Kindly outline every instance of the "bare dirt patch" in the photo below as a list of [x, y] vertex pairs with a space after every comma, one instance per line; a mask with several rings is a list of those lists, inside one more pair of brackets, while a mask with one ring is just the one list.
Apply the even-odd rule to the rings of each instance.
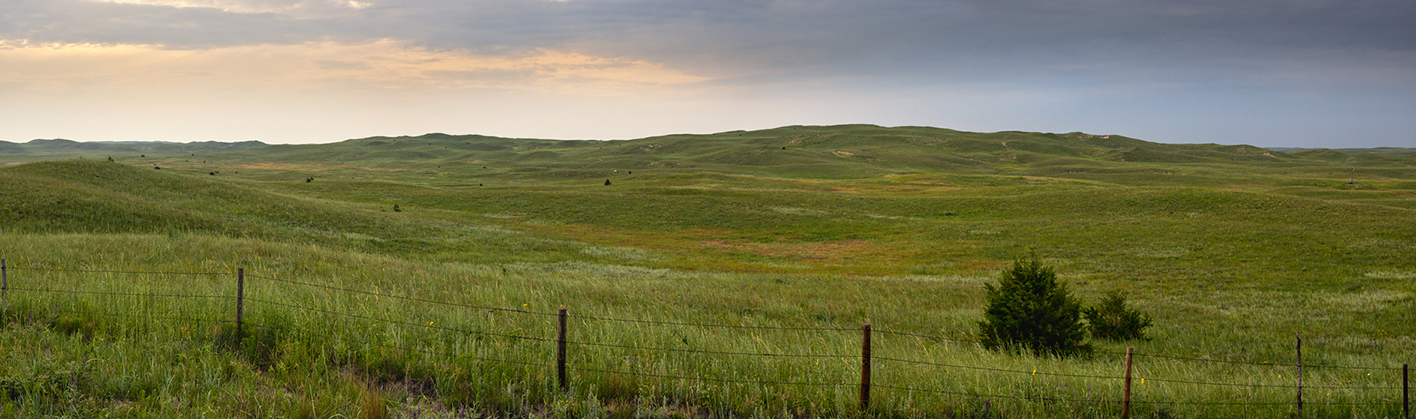
[[856, 257], [870, 255], [878, 255], [886, 253], [886, 249], [867, 241], [861, 240], [852, 240], [832, 242], [798, 243], [731, 243], [721, 240], [711, 240], [701, 242], [703, 247], [742, 250], [749, 251], [759, 256], [790, 259], [796, 261], [840, 261]]

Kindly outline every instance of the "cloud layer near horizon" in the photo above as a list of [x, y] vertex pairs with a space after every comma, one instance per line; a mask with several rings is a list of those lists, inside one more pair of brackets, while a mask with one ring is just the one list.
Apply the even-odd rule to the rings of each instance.
[[438, 131], [567, 138], [621, 138], [678, 132], [702, 132], [796, 124], [862, 123], [929, 125], [971, 130], [1029, 130], [1119, 133], [1157, 141], [1309, 146], [1416, 145], [1416, 37], [1416, 1], [1163, 1], [1075, 0], [1054, 1], [636, 0], [0, 0], [0, 93], [8, 98], [0, 140], [63, 136], [78, 139], [236, 140], [254, 138], [277, 142], [335, 141], [346, 137]]

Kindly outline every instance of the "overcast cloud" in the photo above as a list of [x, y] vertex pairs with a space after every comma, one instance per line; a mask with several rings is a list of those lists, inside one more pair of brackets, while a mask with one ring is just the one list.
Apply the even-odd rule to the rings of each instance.
[[707, 132], [798, 124], [873, 123], [884, 125], [927, 125], [969, 130], [1024, 130], [1117, 133], [1155, 141], [1242, 143], [1272, 146], [1416, 146], [1416, 2], [1408, 0], [1346, 1], [1096, 1], [724, 0], [367, 0], [0, 0], [0, 94], [6, 95], [0, 138], [11, 141], [67, 136], [75, 139], [262, 140], [277, 142], [322, 142], [369, 135], [447, 132], [570, 138], [624, 138], [678, 132]]

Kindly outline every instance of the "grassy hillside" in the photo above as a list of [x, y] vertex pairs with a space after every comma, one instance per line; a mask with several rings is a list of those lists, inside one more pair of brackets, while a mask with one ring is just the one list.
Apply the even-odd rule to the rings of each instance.
[[[459, 409], [494, 416], [855, 416], [853, 387], [768, 384], [756, 382], [852, 382], [861, 324], [927, 338], [880, 337], [878, 354], [917, 361], [1098, 377], [1117, 376], [1115, 352], [1134, 345], [1139, 353], [1274, 364], [1291, 363], [1294, 330], [1303, 333], [1305, 362], [1383, 368], [1404, 364], [1416, 348], [1416, 229], [1416, 157], [1322, 151], [1282, 153], [1249, 146], [1156, 144], [1114, 135], [964, 132], [918, 127], [837, 126], [658, 137], [625, 141], [560, 141], [467, 136], [374, 137], [321, 145], [275, 146], [196, 155], [155, 154], [32, 163], [0, 168], [0, 254], [13, 268], [11, 279], [101, 294], [10, 294], [0, 346], [15, 354], [0, 369], [10, 413], [190, 416], [211, 405], [218, 416], [321, 417], [387, 412], [455, 417]], [[1045, 359], [987, 352], [969, 343], [983, 308], [983, 286], [1009, 261], [1031, 251], [1045, 258], [1087, 305], [1116, 289], [1157, 318], [1149, 341], [1097, 343], [1105, 354], [1089, 359]], [[252, 279], [256, 322], [274, 326], [269, 352], [230, 350], [227, 328], [100, 315], [138, 311], [160, 317], [229, 319], [231, 306], [109, 296], [113, 292], [230, 294], [230, 277], [49, 272], [29, 269], [230, 272], [237, 266], [266, 277], [438, 301], [548, 313], [563, 305], [578, 315], [688, 323], [839, 329], [848, 331], [751, 332], [576, 320], [573, 340], [621, 346], [579, 345], [571, 358], [581, 369], [568, 393], [554, 390], [554, 374], [540, 367], [476, 361], [491, 354], [542, 366], [551, 359], [542, 344], [405, 327], [413, 323], [546, 336], [554, 319], [463, 309]], [[1054, 378], [881, 362], [879, 382], [931, 392], [880, 389], [871, 416], [971, 415], [1112, 417], [1116, 406], [1087, 400], [1117, 398], [1116, 380]], [[1291, 370], [1144, 357], [1142, 375], [1155, 379], [1248, 383], [1240, 387], [1173, 383], [1144, 388], [1142, 416], [1254, 417], [1291, 414]], [[1361, 389], [1393, 384], [1388, 370], [1314, 370], [1304, 383], [1332, 388], [1309, 399], [1305, 414], [1390, 418], [1392, 394]], [[825, 358], [762, 358], [641, 350], [625, 346], [765, 353], [811, 353]], [[625, 369], [662, 375], [759, 380], [743, 383], [635, 378], [595, 371]], [[151, 352], [171, 358], [172, 370], [143, 360]], [[954, 393], [1028, 397], [973, 399]], [[1268, 402], [1267, 407], [1204, 404]], [[399, 320], [398, 328], [369, 318]]]
[[141, 156], [146, 155], [179, 155], [191, 157], [212, 152], [249, 149], [263, 147], [267, 145], [258, 141], [249, 141], [233, 143], [225, 143], [212, 141], [183, 143], [159, 142], [80, 142], [63, 139], [38, 139], [23, 143], [0, 141], [0, 164], [14, 164], [31, 161], [74, 158], [102, 159], [117, 155]]

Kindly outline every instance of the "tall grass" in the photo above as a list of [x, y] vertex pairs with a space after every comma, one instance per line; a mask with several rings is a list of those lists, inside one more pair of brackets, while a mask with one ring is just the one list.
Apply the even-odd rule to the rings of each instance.
[[[232, 347], [230, 323], [196, 323], [152, 317], [232, 319], [234, 301], [12, 291], [6, 299], [3, 349], [10, 353], [0, 370], [14, 414], [62, 414], [67, 410], [186, 416], [211, 409], [219, 416], [256, 415], [323, 417], [361, 413], [376, 398], [392, 412], [454, 415], [460, 410], [507, 416], [683, 415], [748, 416], [856, 416], [861, 323], [875, 328], [872, 417], [1000, 416], [1109, 417], [1119, 414], [1121, 356], [1111, 352], [1084, 359], [1036, 358], [982, 350], [974, 344], [941, 338], [969, 339], [981, 305], [978, 278], [874, 278], [689, 272], [593, 264], [537, 264], [479, 265], [421, 262], [306, 246], [200, 236], [80, 235], [11, 235], [0, 238], [13, 288], [147, 294], [234, 295], [236, 266], [247, 268], [245, 313], [249, 334], [239, 350]], [[1274, 306], [1269, 313], [1231, 319], [1179, 303], [1151, 304], [1164, 327], [1153, 341], [1138, 343], [1134, 389], [1138, 416], [1268, 417], [1290, 414], [1294, 392], [1292, 367], [1202, 362], [1144, 356], [1166, 354], [1260, 363], [1291, 364], [1291, 340], [1226, 332], [1227, 328], [1285, 327], [1295, 307]], [[1412, 351], [1410, 336], [1377, 340], [1380, 346], [1353, 348], [1315, 327], [1304, 349], [1309, 364], [1389, 368], [1380, 370], [1305, 368], [1305, 414], [1390, 418], [1399, 407], [1397, 391], [1359, 389], [1398, 385], [1394, 371]], [[555, 338], [555, 310], [562, 305], [570, 311], [570, 390], [557, 390], [553, 342], [506, 337]], [[533, 314], [435, 304], [277, 282], [270, 278], [471, 306], [524, 310]], [[134, 271], [221, 272], [223, 276], [53, 272], [35, 268]], [[722, 325], [845, 330], [747, 329], [612, 321], [599, 318]], [[727, 353], [816, 355], [812, 357], [737, 355]], [[1158, 380], [1238, 384], [1229, 386], [1162, 382]], [[1380, 300], [1350, 301], [1355, 311]], [[1120, 351], [1122, 344], [1101, 344], [1103, 351]], [[889, 330], [937, 337], [894, 335]]]
[[[1396, 369], [1416, 350], [1416, 298], [1409, 157], [1266, 156], [1253, 147], [1204, 145], [1174, 146], [1082, 134], [964, 133], [930, 128], [786, 127], [758, 132], [591, 143], [442, 136], [366, 139], [325, 146], [278, 146], [193, 160], [162, 157], [50, 162], [0, 168], [0, 258], [8, 259], [11, 290], [0, 304], [0, 416], [231, 417], [862, 417], [1112, 417], [1119, 414], [1121, 352], [1135, 346], [1135, 417], [1274, 417], [1294, 412], [1293, 331], [1304, 336], [1305, 416], [1396, 417]], [[986, 351], [971, 343], [994, 269], [1035, 248], [1086, 303], [1121, 288], [1156, 319], [1148, 341], [1100, 343], [1094, 357], [1053, 359]], [[857, 411], [861, 325], [874, 327], [872, 404], [867, 412]], [[553, 367], [557, 307], [569, 310], [569, 389], [559, 390]], [[235, 332], [233, 294], [237, 267], [247, 270], [243, 334]], [[1358, 164], [1362, 185], [1348, 185], [1348, 164]]]

